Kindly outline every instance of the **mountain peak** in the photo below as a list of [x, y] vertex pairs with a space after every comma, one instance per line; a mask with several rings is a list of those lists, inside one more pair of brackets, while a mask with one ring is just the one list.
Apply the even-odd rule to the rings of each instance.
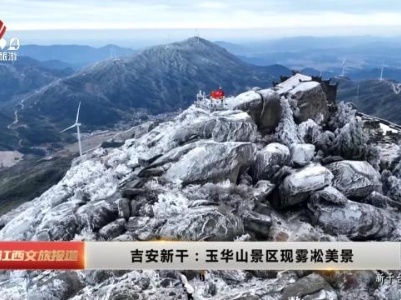
[[147, 57], [163, 57], [163, 59], [171, 60], [175, 60], [179, 56], [185, 56], [189, 60], [203, 59], [207, 58], [217, 62], [222, 62], [228, 60], [235, 63], [239, 65], [246, 65], [239, 58], [229, 52], [225, 49], [214, 43], [205, 39], [198, 37], [192, 37], [185, 40], [168, 44], [157, 46], [152, 47], [147, 49], [142, 52], [143, 55]]

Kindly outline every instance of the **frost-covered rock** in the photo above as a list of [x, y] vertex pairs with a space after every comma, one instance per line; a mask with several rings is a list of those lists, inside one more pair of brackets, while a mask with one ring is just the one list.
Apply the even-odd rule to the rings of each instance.
[[[161, 239], [235, 241], [263, 240], [274, 241], [339, 241], [376, 239], [401, 240], [400, 230], [392, 230], [399, 221], [397, 212], [392, 207], [401, 208], [401, 181], [396, 172], [383, 171], [383, 194], [374, 191], [354, 202], [347, 199], [346, 191], [339, 188], [343, 186], [355, 188], [361, 194], [359, 188], [369, 181], [374, 181], [370, 167], [358, 162], [338, 161], [332, 143], [335, 136], [343, 142], [341, 149], [354, 149], [353, 144], [348, 148], [346, 143], [359, 136], [361, 123], [356, 122], [353, 130], [323, 131], [320, 114], [297, 125], [294, 119], [302, 115], [302, 108], [297, 104], [311, 92], [317, 100], [319, 88], [298, 83], [288, 88], [282, 99], [271, 89], [253, 91], [236, 98], [227, 98], [227, 105], [237, 110], [218, 111], [212, 112], [192, 106], [169, 121], [147, 127], [117, 148], [97, 149], [73, 161], [71, 168], [60, 182], [39, 197], [0, 217], [0, 240], [83, 240], [144, 241]], [[142, 299], [146, 300], [175, 299], [185, 296], [185, 289], [177, 271], [126, 271], [122, 272], [88, 271], [8, 271], [0, 273], [1, 298], [13, 300], [96, 299]], [[282, 293], [296, 290], [292, 284], [308, 290], [303, 299], [357, 299], [356, 295], [368, 299], [374, 292], [369, 283], [361, 285], [361, 290], [344, 288], [342, 278], [329, 281], [335, 291], [323, 284], [322, 289], [314, 291], [310, 282], [298, 284], [299, 278], [311, 273], [279, 272], [207, 271], [205, 281], [198, 280], [196, 272], [185, 272], [187, 283], [194, 288], [193, 295], [195, 299], [265, 299], [274, 300], [283, 299]], [[313, 160], [335, 167], [336, 179], [345, 178], [332, 186], [333, 173], [321, 165], [312, 164], [299, 170], [293, 169], [311, 160], [307, 158], [290, 166], [291, 153], [288, 148], [294, 142], [302, 145], [308, 143], [316, 147], [317, 153]], [[335, 125], [324, 126], [325, 130], [343, 127], [355, 119], [355, 113], [340, 112]], [[398, 299], [396, 293], [379, 290], [376, 297]], [[309, 199], [309, 203], [278, 211], [273, 207], [284, 208]], [[135, 130], [122, 133], [128, 137], [133, 135]], [[372, 162], [377, 165], [377, 154]], [[320, 283], [322, 278], [311, 278]], [[294, 157], [300, 151], [293, 150]]]
[[279, 169], [284, 165], [288, 164], [290, 159], [290, 152], [287, 146], [283, 145], [279, 143], [271, 143], [256, 153], [256, 158], [251, 168], [252, 175], [255, 181], [267, 179], [271, 179], [278, 169]]
[[75, 212], [79, 206], [79, 201], [73, 201], [69, 202], [63, 203], [53, 208], [46, 213], [37, 228], [32, 240], [42, 240], [45, 235], [44, 232], [46, 232], [49, 238], [44, 240], [69, 240], [73, 239], [77, 229], [78, 225], [77, 218]]
[[230, 101], [227, 102], [229, 108], [236, 110], [236, 109], [244, 111], [248, 113], [252, 118], [257, 125], [259, 130], [263, 134], [272, 133], [280, 121], [281, 112], [280, 99], [279, 95], [269, 88], [265, 90], [253, 91], [249, 91], [241, 94], [236, 97]]
[[312, 194], [311, 199], [317, 199], [326, 201], [331, 203], [332, 204], [345, 205], [348, 201], [348, 199], [339, 191], [335, 188], [331, 186], [329, 186], [321, 190], [317, 191]]
[[[333, 288], [331, 287], [323, 277], [315, 273], [309, 275], [300, 279], [294, 283], [289, 285], [284, 288], [281, 299], [289, 299], [292, 297], [296, 297], [300, 298], [305, 299], [304, 297], [308, 295], [314, 294], [323, 290], [327, 293], [329, 292], [335, 296], [335, 298], [330, 298], [328, 299], [336, 300], [337, 296], [334, 292]], [[324, 298], [316, 298], [319, 299], [326, 299]], [[317, 299], [315, 298], [308, 298], [311, 299]]]
[[342, 127], [336, 131], [335, 139], [333, 142], [333, 147], [332, 151], [337, 155], [339, 155], [347, 159], [354, 160], [362, 160], [366, 159], [368, 148], [367, 146], [368, 138], [363, 128], [363, 121], [358, 117], [351, 119], [349, 123], [347, 123]]
[[280, 197], [275, 199], [272, 203], [278, 208], [284, 208], [292, 205], [297, 204], [305, 200], [312, 192], [323, 188], [331, 184], [333, 178], [333, 174], [326, 168], [318, 164], [314, 164], [303, 168], [296, 171], [292, 174], [286, 177], [282, 183], [279, 188]]
[[213, 241], [231, 241], [244, 234], [244, 228], [241, 219], [230, 212], [223, 212], [213, 207], [199, 207], [189, 210], [187, 214], [168, 219], [166, 223], [162, 226], [158, 232], [159, 238], [173, 239], [191, 241], [195, 241], [207, 239]]
[[292, 162], [296, 165], [299, 166], [304, 166], [311, 162], [315, 154], [315, 146], [312, 144], [292, 144], [290, 148]]
[[272, 221], [270, 217], [269, 216], [260, 214], [255, 212], [251, 212], [247, 211], [241, 216], [243, 220], [245, 230], [250, 231], [256, 234], [261, 237], [268, 237], [269, 235], [269, 229], [272, 223]]
[[63, 272], [59, 274], [55, 274], [46, 280], [42, 280], [30, 288], [29, 295], [29, 299], [41, 299], [45, 300], [50, 299], [69, 299], [75, 296], [76, 293], [86, 286], [79, 276], [77, 272]]
[[240, 170], [249, 167], [253, 160], [257, 148], [252, 143], [240, 143], [228, 142], [224, 143], [208, 142], [199, 145], [184, 155], [178, 162], [174, 163], [164, 176], [168, 180], [175, 182], [181, 182], [185, 184], [192, 183], [200, 183], [208, 181], [216, 182], [227, 180], [236, 183]]
[[382, 169], [386, 169], [393, 170], [393, 169], [400, 160], [400, 146], [396, 144], [392, 143], [381, 143], [377, 146], [380, 148], [380, 166]]
[[227, 111], [219, 111], [211, 113], [212, 112], [203, 111], [201, 115], [193, 120], [193, 122], [186, 124], [179, 129], [181, 130], [176, 130], [172, 138], [179, 146], [194, 140], [205, 139], [209, 139], [211, 138], [216, 141], [222, 142], [231, 141], [249, 141], [255, 139], [257, 136], [257, 126], [250, 116], [246, 112], [229, 110]]
[[313, 81], [309, 82], [303, 82], [299, 83], [296, 87], [288, 92], [288, 97], [297, 101], [297, 106], [299, 110], [299, 114], [296, 119], [300, 123], [310, 119], [314, 120], [322, 114], [326, 121], [329, 115], [327, 98], [324, 92], [320, 83]]
[[123, 218], [127, 220], [130, 216], [131, 215], [130, 200], [129, 200], [125, 198], [122, 198], [116, 201], [118, 212], [118, 217]]
[[280, 100], [280, 104], [282, 108], [281, 117], [280, 121], [278, 125], [275, 130], [275, 138], [282, 143], [289, 147], [295, 143], [297, 144], [302, 142], [301, 141], [298, 130], [298, 127], [294, 119], [294, 114], [288, 99], [283, 97]]
[[372, 191], [380, 191], [381, 185], [380, 175], [367, 161], [341, 161], [339, 162], [335, 162], [326, 166], [334, 175], [333, 186], [343, 193], [345, 196], [350, 197], [360, 198], [368, 196]]
[[148, 240], [152, 240], [156, 239], [157, 235], [156, 231], [165, 223], [165, 220], [156, 219], [145, 216], [143, 217], [131, 217], [127, 224], [127, 229], [136, 239], [145, 241]]
[[117, 206], [112, 204], [105, 201], [100, 201], [98, 202], [91, 202], [85, 205], [78, 208], [76, 212], [77, 220], [80, 227], [85, 227], [93, 230], [97, 230], [109, 223], [113, 221], [117, 218], [118, 214]]
[[212, 139], [219, 142], [225, 142], [229, 141], [234, 142], [243, 142], [254, 141], [258, 135], [257, 130], [257, 126], [253, 120], [247, 113], [238, 111], [228, 111], [224, 112], [216, 112], [212, 115], [213, 119], [207, 124], [204, 126], [208, 126], [212, 128], [211, 135]]
[[119, 219], [115, 221], [106, 225], [99, 230], [99, 235], [102, 239], [107, 240], [111, 240], [122, 234], [126, 231], [126, 221], [123, 219]]
[[368, 204], [359, 203], [350, 201], [343, 205], [331, 204], [325, 201], [317, 200], [313, 201], [312, 198], [308, 205], [308, 206], [312, 213], [311, 218], [313, 223], [321, 226], [326, 233], [332, 235], [344, 235], [353, 240], [379, 239], [390, 235], [395, 228], [395, 224], [392, 215], [386, 211]]

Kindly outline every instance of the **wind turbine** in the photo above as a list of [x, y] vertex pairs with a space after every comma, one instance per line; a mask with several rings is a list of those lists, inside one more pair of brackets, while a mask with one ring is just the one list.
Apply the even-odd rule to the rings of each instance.
[[60, 132], [62, 133], [66, 131], [75, 127], [77, 128], [77, 136], [78, 140], [79, 150], [80, 157], [82, 157], [82, 149], [80, 133], [80, 126], [83, 124], [79, 123], [79, 114], [80, 110], [81, 102], [80, 102], [78, 107], [75, 124], [67, 128]]
[[383, 81], [383, 75], [384, 69], [384, 65], [382, 65], [381, 70], [380, 81]]
[[344, 77], [345, 75], [345, 64], [347, 59], [346, 57], [343, 61], [342, 66], [342, 72], [341, 76]]

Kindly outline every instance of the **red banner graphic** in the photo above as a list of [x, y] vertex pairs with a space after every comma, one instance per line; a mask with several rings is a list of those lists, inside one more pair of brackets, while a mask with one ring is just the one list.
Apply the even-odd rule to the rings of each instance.
[[83, 269], [85, 268], [85, 246], [84, 242], [0, 242], [0, 269], [7, 270], [11, 269], [18, 270], [60, 270]]

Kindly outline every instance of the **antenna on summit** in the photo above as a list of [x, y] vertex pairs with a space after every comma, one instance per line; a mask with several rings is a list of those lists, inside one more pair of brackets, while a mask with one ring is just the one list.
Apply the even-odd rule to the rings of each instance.
[[197, 28], [195, 31], [195, 35], [197, 38], [198, 43], [200, 40], [199, 31]]
[[112, 45], [109, 49], [110, 57], [110, 59], [115, 59], [117, 58], [116, 55], [115, 49]]

